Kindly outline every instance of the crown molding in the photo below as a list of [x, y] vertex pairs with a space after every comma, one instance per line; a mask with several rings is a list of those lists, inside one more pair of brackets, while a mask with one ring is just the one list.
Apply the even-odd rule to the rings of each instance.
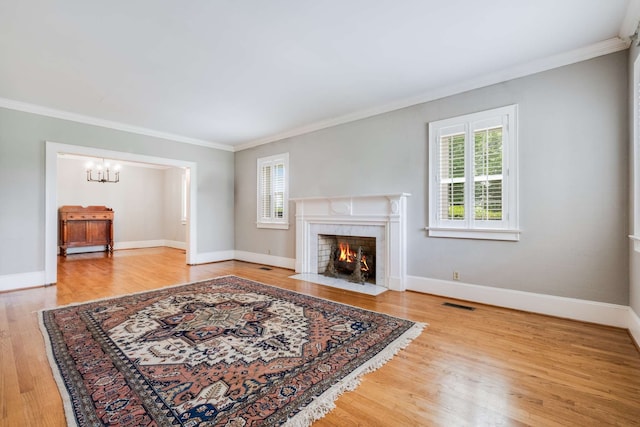
[[9, 99], [5, 98], [0, 98], [0, 107], [25, 112], [81, 123], [117, 130], [184, 143], [228, 151], [234, 151], [233, 147], [228, 145], [209, 141], [196, 139], [184, 136], [126, 124], [74, 113]]
[[[0, 97], [0, 107], [97, 126], [179, 142], [234, 152], [240, 151], [284, 139], [359, 120], [461, 93], [575, 63], [627, 49], [631, 42], [628, 34], [622, 38], [617, 37], [567, 52], [516, 66], [496, 72], [474, 78], [460, 83], [430, 90], [417, 96], [400, 100], [310, 124], [266, 137], [246, 142], [235, 146], [202, 140], [122, 123], [50, 108]], [[629, 5], [620, 33], [629, 32], [628, 27], [632, 26], [636, 15], [640, 15], [640, 0], [633, 0]]]
[[636, 34], [638, 27], [640, 19], [640, 0], [629, 0], [626, 11], [620, 27], [618, 35], [621, 39], [625, 40], [629, 40]]
[[391, 103], [318, 122], [267, 137], [234, 146], [234, 151], [240, 151], [284, 139], [301, 135], [385, 113], [443, 98], [471, 90], [480, 88], [564, 66], [627, 49], [631, 41], [616, 37], [581, 48], [512, 67], [497, 72], [484, 75], [456, 84], [434, 89], [414, 97], [398, 100]]

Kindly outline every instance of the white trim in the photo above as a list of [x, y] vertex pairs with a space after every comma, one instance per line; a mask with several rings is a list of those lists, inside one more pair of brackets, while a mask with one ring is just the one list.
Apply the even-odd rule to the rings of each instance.
[[622, 38], [616, 37], [567, 52], [504, 69], [500, 71], [476, 77], [466, 81], [432, 90], [413, 97], [402, 99], [386, 104], [321, 121], [262, 138], [235, 145], [223, 144], [169, 133], [78, 114], [0, 97], [0, 107], [87, 124], [191, 144], [235, 152], [240, 151], [283, 139], [297, 136], [412, 106], [457, 94], [572, 64], [627, 49], [630, 43], [628, 36], [624, 34], [629, 26], [626, 21], [631, 13], [631, 4], [620, 30]]
[[[289, 229], [289, 223], [289, 152], [280, 154], [258, 158], [256, 162], [257, 166], [256, 173], [257, 178], [256, 189], [256, 228], [284, 229]], [[263, 169], [268, 166], [271, 172], [269, 194], [273, 196], [275, 183], [273, 168], [282, 164], [284, 170], [283, 209], [283, 214], [282, 218], [275, 218], [273, 210], [275, 206], [275, 202], [271, 200], [271, 217], [267, 218], [261, 217], [264, 212], [263, 199], [263, 193], [264, 187], [262, 179], [263, 177]]]
[[625, 41], [630, 39], [630, 37], [634, 35], [635, 32], [638, 27], [638, 22], [640, 19], [640, 1], [636, 0], [630, 0], [627, 5], [627, 9], [619, 30], [618, 36]]
[[164, 247], [168, 247], [177, 249], [186, 250], [186, 242], [173, 241], [173, 240], [160, 239], [158, 240], [134, 241], [122, 242], [114, 242], [114, 250], [138, 249], [139, 248]]
[[44, 247], [45, 271], [45, 283], [51, 284], [57, 282], [57, 254], [58, 250], [57, 227], [57, 160], [59, 154], [76, 154], [138, 162], [159, 164], [168, 166], [185, 168], [189, 189], [188, 212], [188, 218], [186, 234], [186, 264], [194, 264], [197, 254], [197, 163], [193, 162], [159, 157], [107, 150], [84, 146], [63, 144], [50, 141], [45, 141], [45, 243]]
[[147, 240], [143, 241], [126, 241], [122, 242], [114, 241], [114, 250], [124, 250], [145, 248], [160, 247], [165, 246], [165, 240]]
[[45, 281], [45, 271], [34, 271], [36, 272], [20, 273], [16, 274], [0, 275], [0, 292], [30, 288], [35, 287], [40, 287], [46, 284]]
[[631, 336], [635, 341], [636, 346], [640, 347], [640, 318], [636, 312], [629, 306], [628, 323], [627, 327]]
[[278, 267], [293, 270], [295, 266], [295, 259], [265, 254], [234, 250], [228, 250], [224, 251], [218, 251], [198, 254], [194, 263], [192, 264], [203, 264], [231, 260], [235, 260]]
[[234, 253], [234, 259], [253, 263], [266, 265], [283, 268], [287, 269], [294, 270], [295, 266], [295, 259], [271, 255], [236, 250]]
[[496, 72], [476, 77], [469, 80], [444, 87], [440, 87], [416, 96], [399, 100], [383, 105], [314, 123], [270, 136], [239, 144], [234, 146], [234, 151], [240, 151], [276, 141], [301, 135], [397, 110], [428, 102], [472, 90], [500, 83], [587, 60], [624, 50], [629, 47], [629, 41], [615, 37], [585, 47], [538, 60], [504, 69]]
[[451, 281], [413, 276], [407, 276], [407, 289], [415, 291], [474, 302], [558, 317], [624, 328], [629, 328], [629, 307], [621, 305], [571, 298], [477, 285]]
[[288, 222], [284, 223], [268, 222], [256, 222], [256, 228], [271, 229], [289, 229], [290, 224]]
[[223, 261], [234, 260], [234, 250], [226, 250], [224, 251], [220, 251], [203, 253], [199, 253], [194, 257], [193, 262], [189, 262], [190, 265], [204, 264]]
[[[433, 121], [428, 124], [428, 179], [429, 193], [428, 236], [435, 237], [464, 238], [519, 241], [519, 228], [518, 195], [518, 104], [505, 106]], [[474, 136], [476, 131], [498, 126], [502, 129], [502, 160], [500, 177], [502, 184], [501, 200], [502, 208], [502, 216], [500, 220], [491, 221], [475, 219], [473, 214], [475, 205], [476, 155], [474, 151]], [[443, 163], [449, 163], [449, 154], [442, 152], [443, 138], [463, 134], [464, 154], [464, 175], [458, 178], [442, 177]], [[441, 218], [441, 211], [451, 207], [448, 201], [443, 202], [443, 184], [457, 183], [463, 185], [464, 218], [457, 220]]]
[[[186, 243], [172, 240], [159, 239], [157, 240], [134, 241], [114, 242], [114, 250], [124, 250], [148, 248], [159, 247], [166, 247], [183, 250], [186, 250]], [[97, 246], [76, 247], [67, 249], [67, 254], [70, 255], [78, 253], [93, 252], [105, 252], [105, 245], [95, 245]]]
[[[640, 345], [640, 318], [631, 307], [619, 305], [505, 289], [407, 275], [407, 290], [425, 293], [530, 312], [618, 327], [627, 329], [638, 345]], [[295, 259], [235, 250], [198, 254], [198, 264], [236, 259], [237, 260], [289, 269], [294, 269]], [[35, 271], [35, 272], [12, 274], [0, 276], [0, 291], [9, 291], [44, 286], [45, 271]]]
[[473, 239], [494, 240], [509, 241], [519, 241], [521, 230], [503, 229], [463, 229], [434, 227], [425, 227], [429, 234], [429, 237], [447, 237]]
[[372, 237], [376, 237], [376, 284], [394, 290], [402, 291], [406, 289], [407, 235], [407, 199], [409, 192], [383, 195], [294, 198], [290, 199], [296, 203], [296, 249], [295, 272], [300, 273], [318, 273], [318, 234], [329, 234]]
[[164, 139], [172, 141], [201, 146], [228, 151], [234, 151], [233, 147], [229, 145], [184, 136], [127, 124], [79, 114], [23, 102], [0, 97], [0, 107], [50, 117], [117, 130]]
[[164, 244], [163, 246], [167, 247], [186, 251], [187, 247], [187, 246], [186, 242], [177, 241], [171, 240], [164, 240]]

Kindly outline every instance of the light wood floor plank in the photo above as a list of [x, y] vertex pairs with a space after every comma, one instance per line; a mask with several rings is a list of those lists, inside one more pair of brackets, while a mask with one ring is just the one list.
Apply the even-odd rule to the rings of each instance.
[[38, 327], [36, 313], [40, 309], [148, 290], [230, 274], [348, 304], [430, 324], [423, 334], [380, 369], [365, 376], [357, 390], [342, 395], [336, 402], [336, 409], [313, 426], [521, 426], [563, 426], [640, 425], [640, 354], [625, 330], [465, 302], [456, 302], [477, 307], [473, 312], [442, 306], [449, 299], [411, 292], [388, 292], [376, 297], [358, 294], [290, 279], [293, 271], [276, 268], [264, 271], [257, 265], [235, 261], [193, 266], [185, 265], [184, 251], [165, 248], [117, 251], [112, 256], [102, 253], [73, 255], [59, 259], [57, 286], [0, 293], [0, 423], [4, 426], [66, 426], [60, 396], [46, 358], [43, 339]]

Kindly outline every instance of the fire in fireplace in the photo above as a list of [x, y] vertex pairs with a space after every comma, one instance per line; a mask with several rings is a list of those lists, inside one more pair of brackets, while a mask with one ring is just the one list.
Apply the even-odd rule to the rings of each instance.
[[322, 235], [318, 239], [319, 245], [319, 261], [318, 265], [320, 273], [330, 277], [335, 277], [345, 279], [355, 283], [364, 283], [366, 282], [375, 283], [376, 278], [375, 269], [375, 255], [376, 245], [375, 238], [369, 237], [337, 236]]

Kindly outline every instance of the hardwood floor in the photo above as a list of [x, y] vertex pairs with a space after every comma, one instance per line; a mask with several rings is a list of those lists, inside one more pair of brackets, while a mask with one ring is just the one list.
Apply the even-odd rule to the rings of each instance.
[[0, 294], [0, 426], [66, 426], [60, 395], [48, 363], [36, 313], [40, 309], [140, 291], [230, 274], [429, 324], [421, 335], [383, 367], [365, 376], [357, 390], [341, 395], [335, 409], [313, 426], [513, 426], [517, 425], [566, 426], [640, 425], [640, 354], [625, 330], [464, 302], [459, 303], [476, 307], [474, 312], [443, 306], [443, 302], [454, 300], [411, 292], [390, 292], [374, 297], [289, 279], [293, 271], [276, 268], [266, 271], [253, 264], [231, 261], [189, 267], [184, 264], [184, 252], [175, 249], [157, 248], [140, 250], [116, 251], [112, 257], [105, 254], [79, 254], [59, 259], [57, 286]]

